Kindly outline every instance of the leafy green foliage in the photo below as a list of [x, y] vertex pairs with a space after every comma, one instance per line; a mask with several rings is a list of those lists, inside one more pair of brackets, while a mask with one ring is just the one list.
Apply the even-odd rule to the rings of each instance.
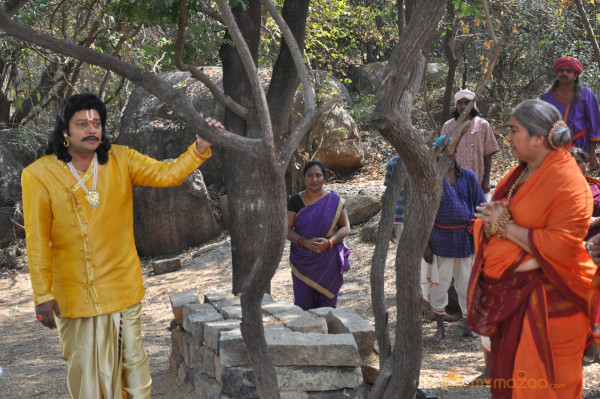
[[307, 57], [314, 69], [334, 71], [339, 75], [350, 66], [356, 66], [386, 59], [394, 45], [397, 36], [395, 2], [391, 1], [380, 1], [362, 4], [356, 1], [346, 0], [318, 0], [311, 3], [307, 28], [306, 51]]

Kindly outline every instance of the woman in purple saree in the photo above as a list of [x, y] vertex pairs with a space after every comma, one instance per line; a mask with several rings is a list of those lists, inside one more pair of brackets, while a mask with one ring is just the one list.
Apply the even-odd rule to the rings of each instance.
[[343, 273], [351, 268], [348, 259], [351, 251], [343, 242], [344, 237], [350, 232], [350, 226], [343, 199], [333, 191], [327, 193], [323, 189], [326, 172], [325, 166], [319, 161], [308, 162], [304, 169], [306, 190], [291, 197], [288, 202], [288, 232], [287, 237], [291, 242], [290, 254], [295, 304], [305, 310], [321, 307], [336, 307], [338, 294], [343, 281]]

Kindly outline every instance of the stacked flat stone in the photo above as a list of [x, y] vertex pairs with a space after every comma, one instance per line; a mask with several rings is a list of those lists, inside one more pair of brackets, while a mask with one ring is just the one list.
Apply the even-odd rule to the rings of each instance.
[[[373, 327], [351, 309], [322, 308], [305, 311], [290, 303], [274, 301], [269, 295], [265, 295], [262, 304], [264, 328], [268, 351], [275, 366], [281, 399], [327, 399], [366, 398], [366, 384], [373, 383], [379, 372], [378, 360], [374, 351], [375, 332]], [[204, 295], [202, 304], [196, 288], [170, 295], [171, 304], [175, 318], [171, 324], [172, 352], [170, 359], [171, 371], [184, 383], [192, 383], [199, 397], [213, 399], [246, 399], [257, 398], [254, 375], [240, 329], [242, 314], [239, 297], [222, 293], [211, 293]]]

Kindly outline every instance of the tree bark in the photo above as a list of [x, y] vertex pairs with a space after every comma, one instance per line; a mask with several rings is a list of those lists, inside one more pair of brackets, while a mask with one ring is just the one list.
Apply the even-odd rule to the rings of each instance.
[[[279, 398], [278, 387], [274, 366], [268, 353], [262, 323], [261, 305], [263, 294], [270, 291], [270, 282], [280, 262], [286, 235], [286, 223], [285, 186], [281, 164], [285, 165], [288, 160], [276, 160], [275, 152], [271, 151], [256, 159], [231, 151], [224, 151], [222, 165], [228, 197], [234, 200], [229, 201], [230, 220], [236, 223], [230, 227], [232, 247], [233, 293], [241, 293], [243, 317], [242, 332], [249, 354], [256, 381], [257, 393], [260, 398]], [[219, 49], [223, 65], [223, 81], [224, 93], [240, 104], [251, 110], [245, 120], [227, 110], [224, 122], [228, 129], [247, 137], [265, 137], [257, 116], [255, 99], [252, 95], [246, 72], [242, 67], [237, 51], [226, 43]], [[272, 78], [267, 101], [274, 126], [274, 141], [281, 144], [288, 137], [281, 137], [290, 111], [294, 94], [299, 82], [297, 69], [286, 44], [281, 50]], [[256, 63], [258, 52], [262, 6], [258, 0], [251, 0], [245, 10], [239, 7], [233, 10], [237, 24]], [[308, 1], [288, 3], [284, 7], [284, 16], [296, 39], [303, 44], [308, 5]]]
[[[263, 237], [264, 229], [260, 227], [264, 222], [264, 204], [259, 203], [262, 176], [257, 173], [257, 161], [235, 151], [226, 150], [221, 153], [224, 180], [228, 196], [237, 200], [229, 202], [230, 221], [236, 225], [230, 227], [232, 250], [232, 264], [233, 270], [232, 293], [237, 294], [241, 293], [243, 284], [250, 274], [254, 261], [258, 258], [257, 248], [254, 241], [255, 237]], [[219, 51], [223, 64], [223, 87], [224, 93], [238, 103], [250, 109], [254, 109], [254, 100], [247, 75], [236, 49], [226, 40]], [[240, 5], [232, 10], [242, 34], [251, 52], [253, 59], [257, 62], [260, 31], [262, 6], [258, 0], [250, 0], [245, 11]], [[230, 111], [226, 110], [223, 123], [229, 130], [241, 136], [256, 138], [262, 137], [259, 123], [255, 112], [250, 112], [246, 121]]]
[[[391, 375], [396, 377], [387, 379], [383, 375], [376, 381], [372, 391], [377, 393], [377, 398], [413, 398], [416, 390], [419, 376], [421, 359], [420, 276], [420, 261], [425, 249], [433, 223], [441, 194], [441, 186], [438, 182], [436, 159], [427, 149], [421, 138], [413, 133], [410, 124], [402, 113], [399, 103], [409, 84], [407, 77], [413, 69], [429, 36], [439, 21], [446, 1], [442, 0], [425, 0], [417, 3], [410, 13], [410, 20], [392, 53], [385, 74], [384, 81], [388, 83], [383, 88], [372, 118], [373, 124], [396, 150], [406, 166], [410, 177], [410, 193], [407, 206], [409, 210], [405, 219], [405, 228], [398, 245], [395, 266], [396, 270], [397, 326]], [[411, 213], [410, 209], [420, 209]]]
[[[289, 114], [293, 103], [294, 97], [300, 81], [298, 72], [287, 44], [283, 38], [282, 38], [280, 51], [273, 68], [272, 76], [267, 95], [267, 100], [271, 115], [272, 124], [275, 143], [279, 146], [287, 137], [288, 132], [283, 132], [288, 124]], [[308, 7], [311, 0], [286, 0], [283, 6], [282, 15], [290, 28], [302, 52], [304, 52], [304, 48], [306, 28], [306, 22], [308, 15]]]
[[[225, 93], [249, 111], [245, 119], [227, 110], [224, 121], [229, 131], [209, 128], [182, 91], [172, 87], [153, 74], [136, 67], [127, 62], [66, 41], [48, 36], [13, 21], [0, 8], [0, 21], [6, 34], [34, 43], [42, 47], [93, 65], [97, 65], [123, 76], [155, 95], [174, 110], [174, 114], [204, 137], [223, 148], [225, 182], [230, 201], [230, 217], [236, 224], [231, 227], [234, 283], [233, 292], [242, 294], [243, 333], [255, 374], [258, 396], [262, 398], [278, 398], [278, 390], [275, 370], [268, 354], [262, 325], [261, 302], [280, 261], [286, 237], [287, 226], [283, 172], [293, 151], [291, 147], [299, 142], [319, 116], [334, 103], [330, 102], [316, 109], [311, 99], [302, 120], [286, 142], [282, 143], [282, 151], [277, 151], [271, 140], [270, 118], [266, 118], [269, 126], [263, 122], [270, 111], [259, 107], [267, 102], [257, 104], [258, 99], [264, 100], [264, 92], [248, 78], [248, 68], [254, 73], [257, 62], [262, 7], [259, 0], [249, 0], [245, 9], [238, 7], [229, 14], [223, 14], [224, 19], [235, 20], [231, 27], [235, 39], [241, 36], [242, 40], [236, 42], [237, 50], [225, 42], [220, 50], [224, 72], [223, 84]], [[246, 51], [243, 55], [245, 61], [251, 59], [254, 64], [242, 69], [240, 46]], [[293, 96], [293, 90], [287, 87], [285, 96]], [[294, 21], [297, 35], [300, 28], [300, 21]], [[306, 13], [293, 15], [305, 19]], [[278, 111], [290, 113], [281, 107]], [[278, 103], [274, 93], [273, 102]], [[300, 62], [295, 67], [303, 67]]]
[[[385, 267], [388, 251], [391, 231], [394, 227], [393, 224], [395, 213], [395, 206], [402, 189], [407, 181], [408, 175], [406, 168], [403, 162], [398, 162], [392, 174], [382, 198], [382, 203], [381, 216], [376, 239], [375, 247], [371, 263], [370, 281], [371, 285], [371, 295], [372, 305], [375, 323], [375, 331], [379, 348], [379, 356], [380, 370], [384, 370], [384, 365], [391, 353], [391, 340], [389, 334], [389, 316], [386, 310], [384, 285], [385, 279]], [[381, 379], [386, 379], [382, 375]]]
[[448, 71], [446, 81], [444, 94], [443, 111], [442, 124], [450, 118], [453, 103], [452, 102], [455, 77], [458, 64], [454, 49], [454, 43], [456, 39], [456, 18], [454, 4], [453, 0], [448, 0], [446, 6], [448, 22], [450, 29], [446, 31], [443, 48], [448, 64]]
[[583, 23], [588, 35], [588, 39], [593, 49], [595, 58], [600, 68], [600, 48], [597, 41], [594, 33], [588, 18], [582, 3], [581, 0], [575, 0], [576, 5], [583, 22]]
[[263, 154], [257, 168], [259, 173], [263, 178], [261, 182], [262, 191], [261, 199], [264, 204], [266, 216], [263, 221], [265, 231], [260, 242], [255, 243], [258, 254], [257, 260], [250, 276], [244, 284], [241, 299], [243, 318], [241, 328], [244, 340], [248, 350], [256, 381], [257, 393], [259, 398], [275, 399], [279, 397], [278, 384], [274, 366], [267, 349], [262, 320], [261, 306], [263, 294], [269, 286], [271, 280], [276, 271], [282, 256], [287, 228], [286, 199], [283, 172], [278, 163], [273, 152], [266, 150]]

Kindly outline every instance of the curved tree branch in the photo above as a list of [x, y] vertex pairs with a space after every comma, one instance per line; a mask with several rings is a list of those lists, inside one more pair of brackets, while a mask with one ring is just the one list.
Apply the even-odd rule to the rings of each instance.
[[477, 87], [474, 98], [465, 109], [449, 134], [449, 137], [456, 138], [452, 142], [448, 149], [450, 154], [454, 154], [457, 146], [460, 140], [464, 134], [463, 130], [467, 125], [463, 125], [474, 106], [476, 101], [482, 93], [491, 77], [499, 56], [501, 48], [501, 42], [497, 37], [494, 32], [487, 5], [487, 1], [483, 0], [482, 3], [485, 11], [486, 21], [489, 31], [491, 37], [495, 47], [495, 51], [491, 61], [487, 66], [487, 70]]
[[199, 11], [209, 16], [215, 20], [225, 25], [225, 22], [222, 15], [210, 7], [202, 3], [198, 3], [197, 7], [198, 11]]
[[244, 119], [248, 118], [248, 110], [244, 107], [236, 102], [230, 97], [221, 92], [217, 86], [208, 75], [205, 74], [202, 69], [182, 62], [182, 56], [185, 43], [185, 33], [188, 23], [188, 12], [186, 0], [180, 0], [180, 17], [176, 36], [175, 59], [175, 63], [178, 69], [182, 71], [189, 71], [193, 77], [203, 83], [213, 95], [216, 101], [226, 107], [234, 113]]
[[84, 62], [110, 70], [128, 79], [163, 101], [173, 109], [177, 117], [204, 138], [215, 144], [238, 152], [242, 152], [256, 158], [264, 144], [262, 140], [246, 138], [230, 132], [209, 127], [201, 114], [197, 112], [193, 105], [181, 89], [174, 88], [154, 74], [133, 65], [125, 61], [116, 58], [39, 32], [12, 20], [2, 11], [0, 11], [0, 24], [6, 33], [21, 40], [33, 43], [63, 55], [75, 58]]
[[302, 139], [323, 113], [335, 105], [340, 100], [335, 96], [326, 103], [304, 115], [300, 122], [296, 127], [284, 144], [281, 150], [280, 161], [283, 170], [287, 169], [287, 166], [294, 152]]
[[269, 109], [267, 104], [265, 92], [262, 87], [254, 60], [236, 22], [227, 0], [216, 0], [220, 7], [229, 32], [236, 46], [238, 53], [246, 71], [253, 93], [263, 133], [266, 137], [273, 138], [273, 133]]
[[574, 0], [585, 27], [588, 34], [588, 39], [592, 45], [596, 61], [600, 67], [600, 48], [596, 39], [596, 37], [591, 26], [588, 18], [582, 3], [581, 0]]
[[261, 0], [282, 31], [283, 36], [289, 49], [299, 74], [303, 89], [304, 103], [304, 113], [306, 114], [315, 108], [316, 100], [314, 90], [303, 57], [302, 52], [288, 25], [270, 0]]

